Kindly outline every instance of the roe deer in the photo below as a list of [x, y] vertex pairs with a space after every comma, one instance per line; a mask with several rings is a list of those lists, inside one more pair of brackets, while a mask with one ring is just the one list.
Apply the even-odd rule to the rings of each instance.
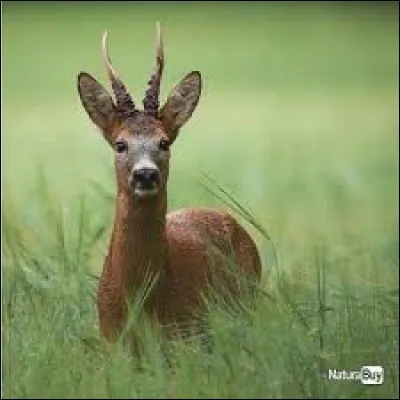
[[[113, 67], [108, 54], [107, 32], [103, 33], [102, 54], [115, 97], [115, 102], [103, 86], [85, 71], [78, 75], [78, 89], [81, 101], [92, 122], [99, 128], [109, 145], [114, 149], [117, 189], [113, 230], [98, 289], [98, 307], [100, 332], [107, 341], [114, 342], [123, 330], [127, 319], [127, 301], [144, 281], [149, 272], [159, 277], [143, 305], [144, 312], [162, 327], [187, 327], [199, 317], [205, 314], [205, 306], [202, 295], [212, 277], [213, 268], [230, 293], [238, 294], [238, 290], [226, 276], [226, 258], [231, 253], [234, 261], [245, 275], [258, 282], [261, 276], [261, 264], [259, 254], [255, 244], [243, 227], [231, 216], [223, 211], [203, 208], [190, 208], [167, 214], [167, 184], [169, 172], [170, 146], [174, 143], [180, 129], [192, 114], [198, 103], [202, 86], [200, 73], [196, 71], [189, 73], [172, 91], [163, 107], [159, 108], [159, 91], [164, 62], [162, 34], [157, 22], [156, 65], [143, 101], [143, 111], [137, 109], [132, 98]], [[215, 247], [216, 251], [210, 251], [210, 244]], [[171, 331], [165, 328], [167, 334]]]

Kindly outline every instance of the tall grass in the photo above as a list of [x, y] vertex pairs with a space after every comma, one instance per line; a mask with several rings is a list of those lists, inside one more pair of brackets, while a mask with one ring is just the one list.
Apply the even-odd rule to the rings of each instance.
[[[399, 398], [398, 317], [398, 2], [360, 3], [186, 3], [117, 2], [109, 3], [3, 3], [2, 212], [2, 397], [13, 398], [155, 397], [280, 398]], [[197, 68], [203, 73], [204, 87], [198, 109], [173, 145], [168, 193], [169, 210], [198, 205], [221, 207], [233, 213], [255, 239], [263, 260], [263, 276], [253, 308], [243, 304], [228, 313], [230, 299], [215, 293], [208, 306], [212, 352], [204, 347], [202, 340], [167, 342], [152, 322], [140, 317], [140, 301], [134, 305], [131, 322], [142, 340], [143, 357], [136, 363], [122, 344], [109, 348], [99, 337], [96, 303], [97, 286], [113, 220], [115, 187], [111, 152], [83, 113], [74, 84], [78, 71], [87, 70], [105, 84], [99, 49], [101, 32], [107, 27], [114, 62], [138, 102], [154, 60], [154, 23], [158, 18], [164, 26], [167, 60], [162, 91], [163, 100], [184, 73]], [[377, 386], [328, 380], [328, 369], [355, 371], [364, 365], [382, 365], [385, 371], [384, 384]]]
[[[322, 241], [312, 248], [304, 259], [297, 261], [296, 267], [310, 274], [306, 280], [293, 279], [289, 268], [279, 263], [268, 273], [264, 287], [258, 293], [255, 309], [244, 308], [246, 312], [229, 313], [220, 302], [209, 303], [210, 325], [213, 348], [209, 353], [197, 342], [166, 343], [156, 326], [145, 320], [137, 320], [134, 325], [143, 342], [143, 357], [136, 365], [122, 345], [109, 350], [99, 338], [95, 305], [96, 279], [89, 275], [87, 265], [97, 240], [104, 240], [103, 229], [93, 224], [95, 211], [80, 198], [73, 216], [63, 213], [61, 203], [47, 198], [45, 185], [41, 185], [43, 219], [39, 231], [7, 212], [3, 214], [3, 269], [4, 279], [2, 303], [3, 315], [3, 370], [4, 396], [9, 397], [107, 397], [135, 398], [140, 397], [200, 397], [249, 398], [272, 397], [330, 398], [335, 397], [394, 398], [398, 392], [398, 276], [397, 236], [388, 237], [374, 247], [340, 258], [331, 258], [327, 244]], [[374, 389], [352, 382], [341, 383], [328, 381], [328, 369], [356, 369], [366, 364], [383, 365], [385, 372], [385, 384]], [[165, 345], [173, 355], [173, 364], [165, 362]], [[349, 268], [360, 263], [362, 267], [356, 273]], [[213, 186], [214, 193], [221, 198], [222, 194]]]

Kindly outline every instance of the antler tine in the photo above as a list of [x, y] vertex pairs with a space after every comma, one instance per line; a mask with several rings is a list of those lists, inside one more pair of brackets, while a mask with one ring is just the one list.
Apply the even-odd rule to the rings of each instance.
[[157, 53], [156, 56], [156, 67], [158, 71], [161, 80], [161, 75], [163, 70], [164, 62], [164, 49], [162, 33], [161, 28], [159, 21], [157, 21], [156, 24], [156, 39], [157, 37], [156, 48]]
[[135, 106], [133, 101], [125, 86], [120, 79], [113, 66], [110, 59], [108, 49], [108, 40], [107, 31], [105, 30], [103, 35], [102, 42], [102, 52], [103, 60], [105, 64], [108, 75], [111, 82], [112, 88], [116, 99], [118, 110], [122, 113], [130, 114], [135, 112]]
[[162, 33], [160, 24], [157, 20], [156, 25], [156, 61], [155, 70], [152, 75], [148, 83], [149, 87], [146, 93], [145, 97], [143, 101], [144, 109], [147, 113], [152, 114], [156, 116], [158, 111], [159, 105], [159, 95], [161, 79], [164, 65], [164, 50]]

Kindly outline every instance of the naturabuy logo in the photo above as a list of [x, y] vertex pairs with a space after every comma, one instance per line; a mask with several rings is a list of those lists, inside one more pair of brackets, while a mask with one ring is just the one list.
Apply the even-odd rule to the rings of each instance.
[[384, 371], [382, 366], [363, 366], [360, 370], [356, 371], [352, 371], [331, 369], [328, 370], [328, 379], [331, 380], [341, 381], [352, 380], [357, 380], [366, 385], [381, 385], [384, 380]]

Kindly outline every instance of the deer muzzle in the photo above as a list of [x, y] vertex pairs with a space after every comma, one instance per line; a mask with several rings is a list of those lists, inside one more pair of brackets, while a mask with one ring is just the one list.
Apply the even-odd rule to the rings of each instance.
[[147, 197], [156, 195], [158, 193], [160, 180], [160, 175], [158, 169], [154, 168], [145, 167], [143, 168], [138, 168], [134, 169], [131, 181], [132, 186], [134, 194], [140, 197]]

